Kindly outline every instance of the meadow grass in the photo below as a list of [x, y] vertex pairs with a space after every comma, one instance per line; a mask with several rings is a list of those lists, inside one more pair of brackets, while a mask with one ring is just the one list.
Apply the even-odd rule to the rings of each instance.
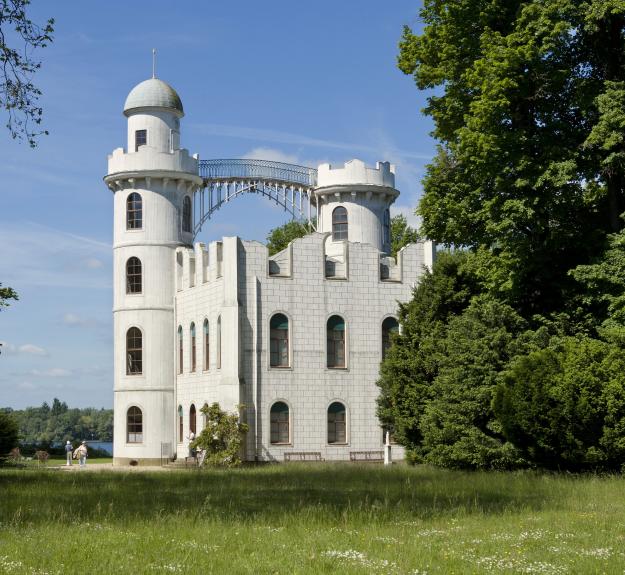
[[0, 470], [0, 573], [52, 574], [201, 573], [307, 574], [312, 573], [448, 574], [483, 573], [609, 574], [625, 572], [625, 481], [619, 476], [577, 476], [531, 473], [461, 473], [430, 468], [295, 464], [227, 470], [182, 470], [165, 472], [57, 470]]

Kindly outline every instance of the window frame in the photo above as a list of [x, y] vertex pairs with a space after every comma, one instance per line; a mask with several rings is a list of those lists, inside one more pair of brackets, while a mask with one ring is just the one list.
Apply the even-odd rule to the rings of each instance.
[[140, 129], [135, 131], [135, 152], [138, 152], [139, 147], [147, 145], [147, 135], [148, 129]]
[[179, 325], [177, 330], [178, 342], [178, 375], [183, 374], [184, 370], [184, 349], [183, 330], [181, 325]]
[[[392, 344], [391, 333], [396, 333], [399, 334], [399, 322], [395, 316], [389, 315], [382, 320], [381, 327], [381, 360], [384, 360], [386, 356], [388, 350]], [[394, 320], [397, 330], [393, 332], [390, 330], [385, 330], [385, 323], [389, 320]], [[386, 331], [389, 334], [387, 339], [385, 337]]]
[[209, 320], [205, 317], [203, 324], [203, 371], [209, 371], [210, 367], [210, 324]]
[[[276, 399], [270, 407], [269, 414], [269, 433], [270, 445], [283, 446], [292, 445], [292, 435], [291, 414], [292, 412], [291, 407], [288, 402], [283, 399]], [[286, 422], [277, 421], [275, 422], [278, 427], [276, 434], [278, 439], [274, 442], [274, 433], [273, 429], [274, 423], [272, 416], [274, 412], [274, 407], [279, 404], [285, 405], [287, 415]], [[286, 424], [287, 437], [287, 441], [280, 441], [280, 426], [284, 427]]]
[[182, 231], [185, 233], [192, 233], [192, 205], [191, 198], [186, 194], [183, 199], [182, 212]]
[[196, 339], [196, 334], [195, 321], [190, 324], [189, 336], [190, 334], [190, 372], [195, 372], [197, 368], [197, 362]]
[[217, 343], [216, 341], [217, 349], [217, 368], [218, 370], [222, 368], [222, 318], [221, 313], [217, 319]]
[[[138, 405], [130, 405], [126, 411], [126, 444], [140, 444], [144, 442], [144, 432], [143, 411]], [[136, 415], [132, 422], [130, 420], [131, 410], [137, 410], [139, 413], [139, 420], [137, 424]], [[131, 424], [133, 426], [139, 426], [139, 431], [130, 431]], [[133, 440], [131, 440], [131, 435], [133, 436]], [[140, 436], [139, 440], [136, 436]]]
[[[292, 323], [289, 315], [281, 311], [275, 311], [269, 318], [268, 336], [269, 345], [268, 349], [269, 355], [269, 369], [288, 369], [292, 367], [291, 352], [291, 343], [292, 339], [291, 334], [291, 327]], [[286, 364], [277, 363], [273, 363], [274, 352], [278, 357], [278, 362], [281, 355], [280, 348], [273, 352], [274, 345], [274, 341], [281, 342], [286, 341]], [[287, 330], [279, 330], [272, 327], [272, 323], [277, 316], [282, 316], [287, 324]], [[286, 338], [273, 338], [274, 331], [286, 331]]]
[[178, 444], [183, 443], [184, 439], [184, 410], [181, 404], [179, 404], [178, 409]]
[[[125, 340], [126, 373], [126, 376], [140, 376], [144, 375], [143, 370], [143, 354], [144, 342], [143, 331], [138, 326], [131, 326], [126, 329]], [[135, 343], [138, 338], [140, 342], [140, 347], [130, 347], [129, 342], [130, 332], [135, 329], [139, 334], [139, 338], [135, 335], [134, 337]], [[134, 362], [138, 363], [139, 367], [138, 371], [133, 371], [132, 364]], [[138, 359], [132, 356], [131, 352], [138, 353], [139, 355]]]
[[[330, 402], [326, 409], [326, 443], [330, 446], [345, 446], [349, 445], [349, 436], [348, 432], [349, 416], [348, 409], [346, 403], [342, 400], [337, 399]], [[343, 425], [344, 441], [330, 441], [330, 430], [331, 426], [330, 417], [330, 408], [337, 404], [341, 405], [343, 408], [344, 419], [342, 422]], [[334, 421], [335, 428], [333, 432], [336, 438], [337, 434], [336, 425], [337, 421]]]
[[[349, 241], [349, 214], [347, 209], [345, 206], [339, 205], [332, 210], [332, 241]], [[344, 219], [339, 220], [339, 215], [342, 216], [344, 211]]]
[[[331, 370], [348, 370], [348, 361], [347, 320], [340, 314], [334, 313], [326, 319], [326, 328], [325, 332], [326, 340], [326, 356], [325, 361], [326, 369]], [[330, 328], [329, 330], [330, 321], [335, 317], [341, 319], [343, 324], [343, 340], [342, 338], [343, 346], [343, 364], [339, 366], [336, 362], [336, 344], [331, 342], [340, 341], [337, 339], [330, 339]], [[335, 361], [334, 365], [330, 365], [330, 353], [331, 349]], [[341, 331], [333, 329], [333, 333]]]
[[[126, 231], [137, 231], [143, 229], [143, 199], [140, 193], [133, 191], [126, 196]], [[139, 207], [137, 209], [137, 203]]]
[[[126, 295], [139, 295], [143, 293], [142, 287], [143, 285], [143, 268], [141, 260], [136, 256], [131, 256], [126, 262], [125, 270], [126, 272]], [[136, 272], [137, 264], [134, 265], [134, 273], [131, 274], [129, 270], [131, 263], [134, 259], [138, 264], [138, 273]], [[138, 282], [138, 290], [133, 288]]]
[[189, 432], [197, 436], [197, 410], [194, 403], [191, 403], [189, 410]]

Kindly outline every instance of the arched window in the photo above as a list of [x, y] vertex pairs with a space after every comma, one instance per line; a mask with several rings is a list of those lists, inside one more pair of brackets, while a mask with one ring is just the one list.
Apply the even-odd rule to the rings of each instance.
[[217, 368], [221, 370], [222, 360], [222, 356], [221, 333], [221, 316], [219, 316], [217, 322]]
[[340, 316], [334, 315], [329, 318], [327, 324], [327, 368], [346, 368], [345, 353], [345, 322]]
[[126, 294], [138, 294], [142, 292], [142, 264], [138, 257], [132, 257], [127, 260], [126, 267]]
[[191, 201], [189, 196], [185, 196], [183, 202], [183, 219], [182, 226], [184, 232], [191, 232]]
[[390, 235], [391, 227], [390, 213], [389, 209], [384, 210], [383, 231], [383, 244], [389, 248], [390, 248], [391, 238], [391, 233]]
[[191, 371], [194, 372], [196, 371], [196, 361], [197, 357], [196, 352], [196, 335], [195, 324], [191, 322], [190, 331], [190, 337], [191, 343], [190, 341], [191, 351]]
[[181, 374], [183, 373], [184, 363], [183, 358], [184, 360], [183, 349], [183, 333], [182, 326], [178, 326], [178, 345], [179, 355], [178, 359], [179, 363], [178, 369], [178, 373]]
[[270, 367], [289, 367], [289, 324], [288, 319], [284, 314], [278, 313], [273, 315], [270, 321]]
[[329, 444], [346, 444], [346, 413], [345, 406], [339, 402], [334, 402], [329, 406], [327, 414], [327, 440]]
[[134, 192], [128, 196], [126, 201], [127, 213], [127, 229], [142, 229], [142, 199], [140, 193]]
[[392, 342], [392, 335], [399, 333], [399, 325], [397, 320], [393, 317], [388, 317], [383, 320], [382, 326], [382, 358], [384, 359], [387, 351], [390, 347]]
[[332, 215], [332, 237], [333, 241], [346, 240], [348, 239], [348, 216], [346, 208], [341, 205], [333, 210]]
[[178, 439], [179, 443], [182, 443], [184, 438], [183, 414], [183, 409], [181, 405], [178, 408]]
[[142, 413], [141, 409], [135, 406], [131, 406], [127, 412], [127, 443], [143, 443], [143, 430]]
[[290, 432], [289, 409], [288, 405], [283, 402], [277, 402], [272, 405], [270, 412], [270, 442], [273, 444], [286, 444], [290, 443]]
[[127, 375], [142, 375], [142, 334], [140, 329], [136, 327], [132, 327], [127, 331], [126, 338], [127, 368]]
[[210, 341], [209, 336], [209, 323], [207, 319], [205, 319], [203, 325], [203, 337], [204, 343], [203, 347], [204, 347], [203, 369], [208, 371], [209, 367], [209, 360], [210, 356], [209, 353], [210, 349], [209, 344]]
[[196, 432], [196, 409], [194, 404], [191, 404], [190, 408], [189, 419], [189, 429], [195, 436]]

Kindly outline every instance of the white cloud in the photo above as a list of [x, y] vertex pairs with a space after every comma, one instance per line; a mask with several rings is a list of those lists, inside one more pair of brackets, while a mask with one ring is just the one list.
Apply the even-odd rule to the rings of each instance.
[[102, 267], [104, 263], [100, 260], [95, 258], [89, 258], [85, 260], [84, 259], [85, 266], [91, 269], [97, 269]]
[[0, 259], [3, 265], [3, 282], [16, 288], [23, 285], [52, 287], [99, 289], [111, 289], [111, 280], [108, 263], [112, 258], [111, 244], [82, 236], [61, 231], [27, 221], [6, 221], [0, 221]]
[[[350, 152], [364, 152], [379, 156], [384, 147], [362, 144], [350, 143], [319, 139], [306, 136], [273, 130], [227, 125], [211, 124], [197, 124], [188, 128], [204, 135], [210, 135], [262, 141], [295, 145], [344, 150]], [[431, 160], [431, 154], [425, 154], [411, 151], [399, 150], [393, 150], [394, 155], [420, 160]]]
[[251, 159], [258, 159], [302, 165], [299, 157], [295, 154], [289, 154], [273, 148], [265, 147], [256, 147], [245, 154], [242, 158]]
[[60, 368], [50, 368], [45, 370], [38, 370], [34, 369], [29, 372], [29, 375], [37, 377], [54, 378], [71, 376], [72, 372], [66, 369]]
[[20, 353], [33, 355], [40, 356], [48, 356], [48, 351], [38, 346], [28, 343], [30, 344], [24, 344], [18, 347], [18, 352]]

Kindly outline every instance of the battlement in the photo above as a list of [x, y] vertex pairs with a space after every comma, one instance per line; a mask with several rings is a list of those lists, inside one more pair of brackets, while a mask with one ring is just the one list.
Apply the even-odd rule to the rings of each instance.
[[197, 175], [199, 158], [197, 154], [190, 156], [188, 149], [180, 149], [169, 152], [161, 152], [149, 146], [145, 145], [139, 148], [137, 152], [128, 153], [124, 148], [117, 148], [108, 157], [108, 175], [112, 175], [117, 173], [149, 171], [158, 172], [181, 172]]
[[322, 164], [318, 167], [318, 188], [333, 186], [354, 185], [371, 185], [395, 188], [395, 166], [387, 162], [377, 162], [375, 168], [367, 167], [363, 161], [356, 159], [346, 162], [342, 167], [332, 167], [330, 163]]

